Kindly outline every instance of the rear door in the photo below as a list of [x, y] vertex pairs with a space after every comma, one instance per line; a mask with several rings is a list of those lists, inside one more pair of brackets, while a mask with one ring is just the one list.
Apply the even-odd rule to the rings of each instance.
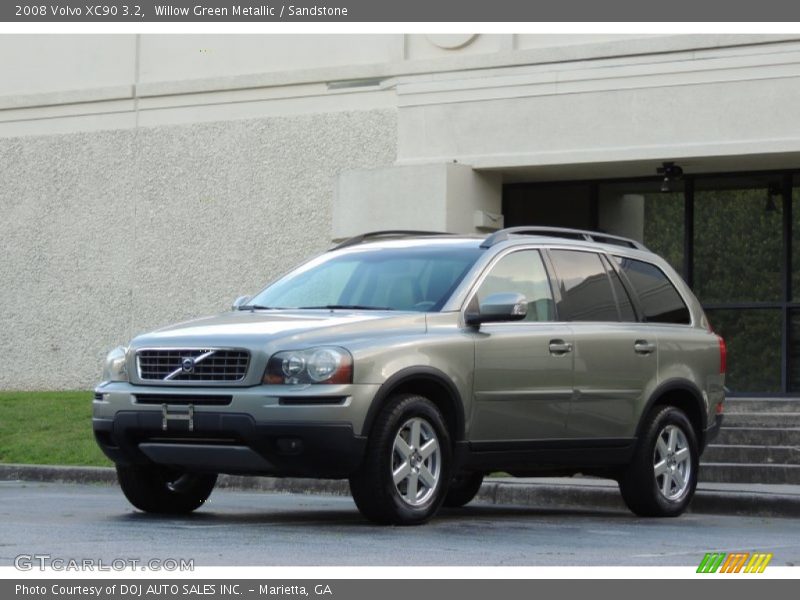
[[[617, 268], [627, 287], [631, 289], [638, 303], [641, 319], [648, 328], [657, 334], [658, 342], [659, 384], [674, 379], [696, 381], [701, 389], [708, 380], [698, 373], [719, 375], [719, 343], [715, 335], [708, 330], [691, 326], [691, 315], [686, 303], [666, 273], [656, 264], [624, 256], [610, 256], [613, 263]], [[717, 393], [722, 394], [721, 386], [716, 386]], [[706, 388], [710, 393], [712, 388]]]
[[553, 294], [540, 252], [535, 249], [521, 249], [502, 255], [492, 266], [470, 302], [480, 302], [492, 293], [514, 292], [523, 294], [528, 301], [528, 313], [525, 321], [483, 324], [475, 334], [474, 402], [470, 438], [472, 442], [506, 442], [559, 439], [564, 437], [572, 389], [572, 334], [569, 326], [555, 321]]
[[616, 270], [604, 254], [592, 251], [565, 249], [551, 249], [549, 254], [558, 283], [557, 303], [559, 318], [570, 322], [574, 337], [574, 392], [567, 424], [566, 437], [577, 440], [605, 440], [610, 443], [622, 442], [634, 436], [639, 412], [649, 385], [656, 381], [658, 369], [658, 341], [655, 331], [648, 324], [639, 322], [632, 302]]

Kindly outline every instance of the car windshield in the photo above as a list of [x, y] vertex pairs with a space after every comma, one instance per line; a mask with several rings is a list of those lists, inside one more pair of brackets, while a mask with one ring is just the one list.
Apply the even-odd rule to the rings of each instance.
[[477, 246], [432, 245], [422, 246], [397, 246], [351, 250], [341, 253], [324, 254], [299, 267], [275, 282], [253, 298], [243, 308], [349, 308], [365, 310], [439, 311], [481, 253]]

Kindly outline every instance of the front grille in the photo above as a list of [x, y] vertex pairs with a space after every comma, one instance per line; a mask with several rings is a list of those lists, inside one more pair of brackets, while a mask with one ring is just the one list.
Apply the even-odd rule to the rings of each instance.
[[234, 382], [243, 380], [246, 375], [250, 356], [247, 351], [227, 349], [152, 349], [137, 351], [138, 371], [141, 379], [152, 381], [195, 381], [218, 382]]

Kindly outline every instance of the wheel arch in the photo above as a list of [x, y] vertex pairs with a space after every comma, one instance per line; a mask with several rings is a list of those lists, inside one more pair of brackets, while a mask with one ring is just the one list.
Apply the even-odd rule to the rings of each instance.
[[637, 439], [641, 437], [642, 431], [646, 421], [646, 416], [657, 406], [673, 406], [682, 410], [688, 417], [694, 428], [700, 450], [706, 446], [704, 438], [707, 425], [707, 415], [702, 394], [697, 386], [690, 381], [680, 380], [668, 380], [659, 385], [653, 393], [641, 414], [636, 433]]
[[464, 439], [465, 431], [464, 409], [461, 395], [455, 384], [444, 372], [432, 367], [424, 367], [420, 366], [402, 369], [390, 377], [383, 383], [374, 397], [365, 419], [362, 434], [366, 436], [371, 430], [377, 415], [389, 397], [398, 393], [414, 393], [425, 397], [435, 404], [440, 411], [451, 434], [452, 441], [457, 442]]

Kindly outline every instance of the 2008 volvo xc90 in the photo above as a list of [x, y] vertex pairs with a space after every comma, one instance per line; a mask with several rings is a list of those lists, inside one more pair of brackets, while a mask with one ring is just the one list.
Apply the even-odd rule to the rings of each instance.
[[667, 263], [634, 241], [599, 233], [547, 228], [511, 228], [483, 237], [411, 232], [379, 232], [354, 238], [296, 268], [251, 298], [239, 298], [230, 312], [167, 327], [138, 337], [108, 354], [103, 381], [95, 390], [93, 425], [99, 447], [116, 463], [121, 488], [133, 506], [149, 512], [184, 513], [200, 507], [209, 496], [219, 473], [349, 479], [354, 500], [365, 517], [380, 523], [414, 524], [429, 520], [441, 506], [461, 506], [474, 498], [486, 473], [500, 470], [519, 476], [584, 473], [617, 479], [626, 504], [639, 515], [674, 516], [684, 512], [696, 488], [699, 455], [721, 425], [726, 346], [711, 329], [697, 299]]

